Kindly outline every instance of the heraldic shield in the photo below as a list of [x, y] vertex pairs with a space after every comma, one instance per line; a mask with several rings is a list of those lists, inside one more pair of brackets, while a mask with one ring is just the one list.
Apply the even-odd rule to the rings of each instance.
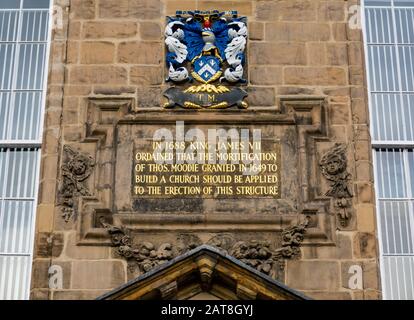
[[244, 79], [245, 51], [247, 39], [246, 17], [238, 17], [236, 11], [222, 12], [216, 11], [177, 11], [176, 17], [168, 17], [167, 25], [165, 31], [165, 43], [167, 48], [166, 61], [168, 72], [168, 76], [166, 80], [174, 85], [167, 89], [163, 95], [169, 100], [164, 104], [165, 108], [179, 107], [189, 109], [224, 109], [232, 107], [247, 108], [247, 103], [243, 101], [247, 95], [246, 91], [241, 88], [248, 82]]

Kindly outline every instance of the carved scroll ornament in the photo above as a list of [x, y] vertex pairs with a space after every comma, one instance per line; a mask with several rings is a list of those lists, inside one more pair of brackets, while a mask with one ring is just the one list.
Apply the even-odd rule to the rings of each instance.
[[94, 159], [89, 155], [73, 150], [70, 146], [66, 145], [63, 148], [63, 163], [61, 167], [61, 175], [62, 179], [58, 194], [59, 198], [59, 203], [62, 207], [62, 216], [67, 223], [75, 213], [76, 206], [75, 202], [77, 197], [82, 196], [89, 196], [91, 195], [85, 183], [93, 171], [95, 164]]
[[[248, 240], [250, 241], [236, 241], [232, 235], [228, 234], [219, 234], [210, 239], [207, 243], [222, 250], [228, 254], [240, 260], [250, 266], [263, 273], [273, 277], [275, 276], [275, 267], [282, 269], [284, 268], [284, 261], [287, 259], [296, 259], [300, 257], [300, 246], [304, 239], [304, 235], [309, 221], [307, 219], [302, 223], [288, 228], [282, 231], [282, 246], [276, 250], [272, 249], [270, 241]], [[166, 262], [202, 244], [202, 242], [196, 235], [190, 234], [183, 234], [179, 235], [175, 244], [169, 243], [164, 243], [156, 247], [152, 242], [142, 242], [137, 244], [133, 244], [130, 236], [128, 235], [129, 231], [122, 227], [117, 227], [107, 223], [101, 217], [101, 223], [107, 230], [110, 235], [113, 246], [117, 248], [117, 253], [127, 260], [131, 271], [138, 267], [140, 274], [145, 273], [153, 268]]]

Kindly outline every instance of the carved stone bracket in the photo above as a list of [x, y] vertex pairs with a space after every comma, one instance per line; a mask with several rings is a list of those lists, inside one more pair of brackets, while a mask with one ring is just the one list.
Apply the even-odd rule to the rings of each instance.
[[351, 177], [347, 170], [346, 145], [337, 143], [333, 147], [326, 152], [321, 159], [319, 164], [323, 175], [330, 183], [330, 189], [325, 194], [325, 195], [333, 198], [333, 205], [341, 226], [343, 227], [347, 227], [352, 216], [350, 208], [351, 206], [349, 199], [352, 198], [352, 194], [349, 188], [348, 183]]
[[72, 217], [76, 218], [77, 213], [76, 210], [77, 206], [76, 201], [77, 197], [82, 196], [92, 196], [85, 183], [85, 182], [89, 177], [94, 169], [95, 163], [94, 159], [90, 155], [76, 151], [66, 144], [63, 148], [64, 155], [63, 162], [61, 166], [61, 175], [62, 179], [58, 194], [59, 203], [62, 207], [62, 216], [67, 223]]
[[[275, 278], [277, 277], [276, 267], [283, 271], [286, 259], [297, 259], [301, 256], [300, 246], [304, 239], [304, 235], [309, 222], [307, 217], [305, 221], [291, 227], [287, 228], [282, 231], [282, 242], [281, 247], [274, 249], [269, 241], [252, 240], [244, 241], [238, 241], [230, 234], [219, 234], [209, 239], [206, 243], [219, 249], [263, 273]], [[112, 245], [117, 248], [117, 253], [128, 261], [129, 268], [132, 272], [138, 267], [140, 274], [146, 273], [155, 267], [164, 263], [195, 248], [203, 243], [195, 234], [180, 234], [177, 238], [176, 243], [164, 243], [158, 246], [150, 242], [142, 242], [134, 245], [130, 235], [130, 230], [123, 227], [114, 226], [106, 222], [102, 216], [101, 221], [102, 226], [106, 228], [111, 237]]]

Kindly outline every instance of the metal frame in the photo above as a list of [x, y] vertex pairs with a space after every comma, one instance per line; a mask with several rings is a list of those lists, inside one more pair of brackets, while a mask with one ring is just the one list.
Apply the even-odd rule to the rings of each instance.
[[[16, 279], [8, 279], [17, 283], [12, 285], [13, 291], [11, 293], [10, 284], [5, 298], [29, 299], [32, 266], [36, 213], [38, 198], [38, 184], [40, 177], [40, 171], [41, 149], [45, 112], [47, 85], [47, 77], [49, 70], [50, 48], [51, 44], [53, 5], [54, 0], [50, 0], [49, 8], [34, 9], [32, 8], [23, 8], [23, 1], [20, 1], [20, 8], [16, 9], [0, 9], [0, 14], [6, 12], [16, 12], [16, 19], [18, 19], [14, 24], [17, 28], [17, 33], [13, 41], [0, 41], [0, 44], [9, 44], [15, 46], [10, 56], [15, 66], [14, 71], [10, 78], [10, 87], [1, 89], [0, 93], [5, 92], [10, 93], [10, 106], [14, 106], [15, 92], [36, 92], [40, 93], [38, 98], [32, 97], [31, 104], [35, 103], [35, 98], [40, 103], [38, 112], [40, 113], [36, 119], [31, 111], [30, 124], [37, 126], [36, 139], [11, 139], [10, 131], [12, 126], [8, 126], [8, 133], [5, 140], [0, 140], [0, 149], [5, 150], [1, 152], [10, 153], [11, 150], [36, 150], [36, 171], [33, 177], [33, 184], [34, 192], [33, 197], [28, 198], [20, 197], [15, 198], [5, 197], [5, 194], [0, 194], [0, 222], [3, 222], [2, 218], [7, 200], [30, 201], [32, 209], [28, 222], [28, 229], [30, 233], [27, 237], [28, 245], [30, 252], [0, 252], [0, 257], [29, 257], [30, 261], [21, 267], [24, 269], [14, 270]], [[33, 61], [37, 70], [40, 59], [44, 59], [44, 67], [40, 78], [41, 84], [41, 88], [29, 89], [30, 84], [28, 79], [27, 86], [29, 87], [18, 89], [17, 85], [18, 75], [17, 65], [19, 60], [21, 44], [29, 44], [38, 45], [36, 50], [33, 46], [29, 49], [31, 54], [28, 69], [31, 70]], [[45, 41], [35, 41], [21, 40], [23, 17], [26, 12], [42, 12], [47, 14], [47, 23], [44, 27], [44, 31]], [[7, 109], [9, 114], [5, 114], [7, 123], [13, 120], [11, 109]], [[14, 239], [22, 239], [23, 235], [15, 231]], [[22, 286], [23, 276], [24, 273], [29, 275], [26, 283]], [[6, 274], [6, 269], [0, 272], [0, 282], [5, 282], [1, 280]], [[39, 44], [44, 44], [44, 50], [41, 56]], [[26, 95], [27, 110], [30, 105], [28, 95]], [[3, 192], [5, 192], [6, 178], [3, 182]], [[25, 292], [15, 292], [17, 290], [25, 288]], [[40, 27], [42, 22], [41, 17], [38, 22]], [[8, 26], [7, 32], [10, 32], [10, 26]], [[31, 75], [29, 70], [27, 79]], [[28, 22], [26, 30], [30, 27]], [[17, 266], [11, 265], [9, 269]], [[7, 163], [4, 168], [9, 168]], [[42, 39], [40, 34], [38, 40]], [[11, 165], [14, 169], [15, 164]], [[26, 65], [22, 68], [26, 69]]]
[[[404, 98], [403, 94], [413, 94], [414, 92], [409, 90], [405, 91], [403, 89], [402, 73], [399, 52], [399, 48], [406, 46], [412, 47], [413, 43], [398, 42], [396, 12], [400, 9], [412, 10], [412, 14], [414, 17], [414, 6], [395, 6], [394, 0], [391, 1], [391, 5], [383, 6], [365, 6], [365, 0], [361, 2], [362, 8], [362, 19], [365, 59], [367, 67], [367, 76], [368, 98], [371, 128], [371, 134], [374, 138], [372, 141], [372, 152], [374, 168], [374, 177], [376, 193], [377, 221], [377, 225], [380, 256], [381, 281], [383, 290], [383, 299], [406, 299], [407, 295], [407, 283], [404, 281], [403, 285], [405, 297], [400, 294], [400, 290], [394, 293], [392, 282], [387, 288], [387, 276], [391, 276], [384, 273], [388, 269], [391, 273], [390, 264], [393, 262], [385, 257], [394, 257], [394, 270], [397, 270], [397, 258], [412, 257], [414, 262], [414, 253], [384, 253], [385, 244], [382, 233], [383, 227], [387, 229], [385, 237], [388, 247], [388, 225], [382, 226], [380, 207], [383, 202], [390, 201], [397, 203], [403, 201], [407, 203], [408, 212], [406, 217], [410, 223], [411, 231], [414, 231], [414, 209], [413, 205], [414, 201], [414, 195], [411, 189], [411, 181], [414, 177], [410, 177], [408, 158], [408, 151], [414, 149], [414, 140], [407, 140], [407, 132], [406, 123], [402, 121], [402, 135], [398, 134], [399, 138], [403, 137], [406, 140], [382, 140], [374, 136], [373, 128], [375, 123], [380, 125], [378, 117], [374, 121], [373, 99], [372, 94], [395, 94], [394, 100], [398, 99], [403, 111], [402, 117], [405, 120], [405, 116], [403, 106]], [[391, 22], [393, 33], [390, 32], [390, 37], [393, 36], [395, 40], [391, 43], [376, 43], [371, 45], [380, 47], [388, 45], [392, 48], [391, 57], [396, 63], [397, 70], [392, 69], [394, 76], [396, 70], [397, 78], [394, 87], [399, 90], [391, 91], [382, 91], [372, 90], [371, 76], [375, 76], [370, 73], [372, 67], [370, 64], [370, 43], [368, 43], [367, 24], [365, 13], [368, 9], [387, 9], [391, 11], [391, 17], [387, 16], [387, 23]], [[399, 149], [402, 151], [402, 157], [406, 197], [402, 198], [380, 198], [379, 192], [380, 188], [379, 183], [378, 168], [379, 164], [377, 151], [385, 150], [389, 151]], [[409, 272], [411, 279], [411, 291], [414, 295], [414, 264], [410, 263], [407, 271], [402, 263], [401, 271], [405, 281], [407, 272]], [[394, 246], [398, 239], [402, 246], [402, 238], [396, 239], [395, 233], [393, 234]], [[411, 234], [411, 251], [414, 247], [414, 235]], [[411, 65], [414, 65], [414, 58], [410, 52]], [[393, 214], [391, 215], [392, 223], [392, 227], [395, 227]], [[398, 222], [401, 236], [402, 234], [401, 221]], [[410, 236], [407, 229], [407, 241], [410, 241]], [[396, 214], [401, 215], [399, 206]], [[398, 284], [399, 279], [396, 276], [395, 282]], [[391, 129], [400, 130], [399, 126]], [[410, 128], [414, 127], [410, 120]], [[406, 62], [405, 51], [404, 53], [404, 62]], [[379, 75], [382, 76], [381, 71], [379, 68]], [[414, 139], [413, 132], [410, 138]], [[389, 82], [386, 88], [390, 88]], [[404, 81], [408, 82], [407, 76]], [[385, 33], [383, 27], [381, 32]], [[385, 121], [381, 124], [385, 125]], [[402, 28], [401, 20], [400, 27]]]

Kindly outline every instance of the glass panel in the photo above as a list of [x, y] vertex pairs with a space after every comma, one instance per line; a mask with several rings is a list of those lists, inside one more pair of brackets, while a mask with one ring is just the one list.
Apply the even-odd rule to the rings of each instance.
[[49, 0], [23, 0], [23, 8], [49, 8]]
[[31, 256], [0, 256], [0, 300], [19, 300], [28, 299], [29, 295], [30, 274]]
[[412, 240], [413, 240], [411, 225], [414, 217], [411, 210], [413, 204], [408, 201], [380, 201], [379, 206], [379, 213], [381, 221], [381, 231], [383, 247], [383, 254], [413, 254], [414, 252]]
[[398, 51], [400, 62], [400, 66], [402, 81], [402, 91], [409, 91], [414, 92], [414, 46], [402, 46], [398, 47]]
[[0, 254], [4, 253], [19, 254], [28, 254], [31, 252], [32, 224], [34, 212], [34, 205], [33, 201], [25, 201], [3, 200], [2, 213], [0, 217]]
[[13, 71], [13, 61], [15, 53], [15, 45], [9, 44], [1, 44], [0, 42], [0, 59], [2, 66], [2, 70], [0, 74], [0, 89], [11, 89], [12, 87]]
[[403, 154], [401, 149], [391, 149], [385, 150], [381, 149], [377, 149], [376, 156], [376, 163], [377, 161], [376, 172], [377, 183], [378, 187], [377, 190], [379, 198], [407, 198], [406, 184], [404, 172], [404, 167]]
[[365, 16], [366, 21], [369, 26], [367, 36], [368, 43], [377, 44], [387, 43], [388, 44], [394, 42], [394, 30], [392, 20], [392, 13], [391, 9], [381, 8], [369, 8], [371, 9], [366, 9]]
[[44, 74], [46, 50], [46, 44], [23, 44], [19, 45], [20, 49], [19, 59], [17, 68], [17, 89], [21, 89], [25, 90], [30, 89], [34, 89], [41, 90], [42, 88]]
[[41, 106], [42, 92], [17, 92], [15, 95], [15, 107], [13, 110], [10, 134], [10, 139], [17, 140], [33, 140], [40, 139], [39, 132], [40, 121], [41, 111]]
[[18, 9], [20, 6], [20, 0], [1, 0], [0, 5], [0, 9]]
[[414, 299], [414, 257], [410, 256], [404, 257], [394, 257], [388, 256], [382, 258], [383, 264], [383, 275], [385, 279], [383, 296], [384, 294], [384, 299], [391, 300], [410, 300]]
[[17, 36], [18, 12], [19, 11], [0, 11], [0, 41], [15, 41]]
[[22, 13], [22, 22], [21, 41], [47, 41], [47, 29], [48, 11], [27, 11]]
[[33, 198], [35, 195], [35, 181], [37, 170], [36, 171], [37, 166], [38, 150], [34, 149], [29, 150], [17, 149], [10, 149], [6, 156], [8, 165], [6, 172], [5, 191], [4, 196], [8, 198]]

